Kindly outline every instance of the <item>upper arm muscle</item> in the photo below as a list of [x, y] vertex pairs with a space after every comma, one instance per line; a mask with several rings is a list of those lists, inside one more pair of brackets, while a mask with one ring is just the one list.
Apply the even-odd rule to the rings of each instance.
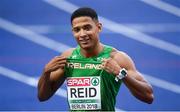
[[118, 63], [121, 68], [125, 68], [128, 72], [128, 74], [129, 74], [136, 79], [140, 81], [144, 81], [145, 83], [145, 80], [141, 74], [137, 71], [135, 65], [133, 61], [126, 53], [118, 51], [115, 51], [113, 57], [113, 59], [115, 59], [117, 63]]

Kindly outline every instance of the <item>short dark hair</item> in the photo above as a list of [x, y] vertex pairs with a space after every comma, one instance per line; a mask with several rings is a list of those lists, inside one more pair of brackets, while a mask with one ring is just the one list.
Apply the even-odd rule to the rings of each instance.
[[71, 18], [71, 25], [73, 20], [73, 19], [77, 17], [87, 16], [92, 18], [93, 20], [97, 20], [98, 22], [98, 17], [96, 11], [94, 9], [87, 7], [82, 7], [80, 8], [79, 8], [72, 13]]

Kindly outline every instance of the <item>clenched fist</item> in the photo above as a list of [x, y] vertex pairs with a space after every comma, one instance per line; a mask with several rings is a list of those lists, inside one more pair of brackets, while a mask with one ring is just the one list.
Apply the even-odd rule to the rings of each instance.
[[102, 61], [102, 65], [103, 69], [109, 73], [116, 75], [120, 74], [119, 73], [119, 71], [121, 68], [116, 61], [112, 58], [107, 58], [109, 59], [103, 59]]
[[67, 58], [63, 56], [57, 56], [55, 57], [47, 64], [46, 65], [44, 70], [45, 74], [47, 72], [51, 72], [57, 70], [59, 68], [65, 69], [64, 68], [67, 62], [66, 60]]

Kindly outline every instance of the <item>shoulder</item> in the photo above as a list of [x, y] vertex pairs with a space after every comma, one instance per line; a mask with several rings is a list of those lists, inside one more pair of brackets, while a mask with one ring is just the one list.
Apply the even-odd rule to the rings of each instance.
[[68, 57], [70, 56], [75, 48], [71, 48], [67, 50], [62, 53], [61, 56]]
[[110, 56], [112, 58], [128, 58], [129, 57], [125, 52], [117, 50], [118, 49], [113, 48], [111, 53]]
[[134, 69], [135, 69], [135, 66], [133, 61], [130, 56], [126, 53], [122, 51], [116, 50], [118, 49], [113, 48], [112, 52], [111, 53], [110, 57], [116, 61], [120, 66], [126, 68], [127, 69], [131, 69], [129, 68]]

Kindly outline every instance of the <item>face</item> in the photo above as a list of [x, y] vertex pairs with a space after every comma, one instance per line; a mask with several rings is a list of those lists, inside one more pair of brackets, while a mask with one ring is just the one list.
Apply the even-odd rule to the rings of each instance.
[[73, 18], [72, 24], [72, 28], [73, 34], [76, 39], [76, 40], [82, 49], [88, 50], [92, 49], [91, 50], [96, 47], [99, 42], [99, 32], [100, 32], [102, 27], [101, 23], [98, 22], [87, 16], [82, 16], [84, 17], [78, 17], [74, 19]]

